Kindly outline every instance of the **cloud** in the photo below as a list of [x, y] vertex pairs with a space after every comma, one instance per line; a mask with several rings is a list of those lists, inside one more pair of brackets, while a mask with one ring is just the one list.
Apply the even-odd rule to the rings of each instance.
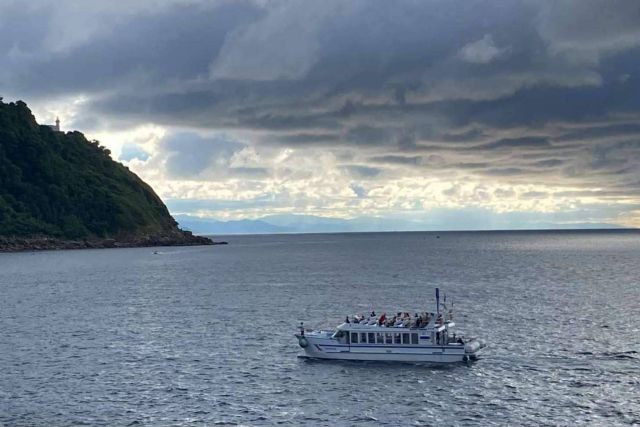
[[[171, 134], [160, 141], [160, 152], [166, 156], [164, 162], [169, 177], [195, 179], [207, 172], [214, 174], [221, 171], [230, 172], [232, 157], [247, 146], [231, 140], [223, 135], [211, 137], [203, 137], [194, 133], [186, 132]], [[236, 168], [232, 171], [251, 174], [251, 170], [246, 168]]]
[[323, 22], [330, 15], [331, 9], [319, 2], [275, 2], [274, 6], [264, 18], [245, 27], [237, 28], [228, 34], [219, 54], [211, 65], [211, 75], [214, 79], [255, 80], [296, 79], [303, 77], [315, 63], [320, 47], [320, 34]]
[[[126, 6], [100, 1], [79, 5], [75, 0], [45, 0], [33, 3], [10, 1], [0, 3], [0, 91], [5, 98], [24, 98], [48, 119], [62, 109], [63, 122], [79, 126], [89, 135], [122, 135], [145, 126], [163, 128], [162, 135], [146, 140], [114, 143], [121, 159], [167, 197], [247, 201], [247, 209], [318, 211], [338, 216], [420, 210], [435, 205], [445, 208], [485, 205], [498, 212], [519, 209], [558, 211], [582, 202], [612, 204], [622, 213], [640, 198], [639, 146], [640, 88], [639, 6], [629, 1], [518, 1], [497, 3], [488, 0], [387, 2], [365, 0], [308, 2], [268, 1], [142, 1]], [[237, 208], [221, 207], [226, 215], [243, 215], [239, 204]]]
[[492, 36], [489, 34], [485, 34], [482, 39], [470, 43], [464, 46], [460, 49], [459, 56], [462, 60], [472, 63], [481, 64], [486, 64], [493, 61], [506, 53], [507, 49], [501, 49], [495, 46]]
[[357, 165], [345, 165], [347, 166], [342, 166], [348, 173], [358, 178], [367, 178], [374, 177], [380, 174], [382, 169], [369, 166]]
[[119, 160], [128, 162], [134, 159], [137, 159], [142, 161], [146, 161], [151, 155], [141, 147], [135, 144], [124, 144], [121, 150], [121, 154], [118, 158]]

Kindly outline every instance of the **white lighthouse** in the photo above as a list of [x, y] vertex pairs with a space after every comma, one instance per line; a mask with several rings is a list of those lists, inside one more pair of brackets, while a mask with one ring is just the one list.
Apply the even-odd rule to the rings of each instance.
[[56, 125], [46, 125], [49, 127], [53, 130], [59, 132], [60, 132], [60, 122], [59, 117], [56, 117], [55, 124]]

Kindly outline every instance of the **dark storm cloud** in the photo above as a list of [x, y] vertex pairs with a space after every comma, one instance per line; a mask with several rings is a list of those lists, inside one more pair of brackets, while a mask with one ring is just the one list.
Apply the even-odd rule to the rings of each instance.
[[531, 165], [533, 166], [543, 168], [554, 168], [562, 165], [566, 162], [560, 159], [549, 159], [547, 160], [541, 160], [536, 162]]
[[[99, 31], [77, 24], [100, 3], [88, 3], [79, 11], [61, 1], [26, 7], [19, 1], [0, 5], [0, 92], [43, 101], [63, 95], [85, 96], [83, 111], [75, 123], [107, 128], [124, 127], [150, 122], [166, 126], [191, 127], [205, 131], [252, 130], [257, 136], [251, 143], [277, 144], [294, 148], [325, 147], [340, 158], [348, 148], [370, 163], [344, 166], [353, 175], [376, 178], [380, 163], [410, 170], [454, 170], [515, 181], [605, 187], [609, 191], [637, 191], [640, 126], [640, 3], [633, 1], [438, 1], [217, 2], [148, 3], [141, 2], [129, 13], [121, 6]], [[260, 167], [231, 167], [229, 158], [244, 145], [193, 137], [164, 141], [167, 171], [175, 177], [196, 177], [218, 164], [229, 174], [264, 177], [269, 171]], [[56, 18], [59, 8], [73, 12], [73, 21]], [[61, 34], [61, 48], [54, 39]]]
[[388, 155], [383, 156], [375, 156], [369, 159], [371, 161], [375, 163], [381, 163], [401, 165], [419, 165], [422, 161], [422, 157], [418, 156], [408, 156]]
[[630, 135], [635, 135], [640, 136], [640, 124], [634, 123], [625, 123], [602, 126], [591, 126], [584, 128], [570, 131], [556, 138], [557, 141], [581, 141], [593, 139], [608, 138]]
[[358, 178], [369, 178], [374, 177], [378, 175], [382, 172], [382, 169], [368, 166], [358, 165], [346, 165], [341, 167], [351, 175]]
[[164, 161], [167, 173], [173, 178], [194, 179], [212, 178], [221, 175], [229, 176], [262, 177], [267, 175], [267, 169], [258, 167], [238, 167], [231, 164], [232, 157], [246, 147], [246, 145], [221, 136], [209, 138], [188, 132], [182, 132], [168, 135], [160, 141], [160, 152], [165, 156]]
[[[228, 32], [240, 25], [250, 22], [259, 15], [259, 10], [247, 2], [225, 3], [218, 7], [209, 7], [193, 4], [182, 4], [169, 7], [159, 12], [123, 17], [108, 31], [100, 33], [86, 43], [82, 43], [69, 50], [52, 51], [46, 49], [51, 44], [55, 49], [55, 40], [46, 37], [56, 37], [45, 32], [47, 17], [53, 16], [55, 4], [33, 11], [23, 7], [5, 10], [3, 28], [15, 28], [10, 22], [16, 21], [22, 39], [1, 43], [6, 55], [15, 48], [34, 57], [29, 60], [15, 61], [16, 73], [9, 76], [10, 89], [24, 95], [38, 96], [90, 92], [108, 93], [113, 91], [112, 97], [131, 93], [119, 91], [136, 84], [136, 89], [146, 91], [158, 83], [171, 86], [172, 81], [179, 88], [188, 80], [207, 75], [210, 61], [219, 51]], [[23, 21], [25, 15], [30, 18]]]
[[339, 134], [325, 133], [314, 134], [308, 133], [296, 133], [298, 134], [282, 135], [277, 135], [277, 142], [289, 145], [297, 146], [300, 145], [327, 145], [331, 143], [339, 142], [341, 138]]
[[543, 137], [522, 137], [520, 138], [506, 138], [486, 144], [472, 147], [473, 149], [482, 150], [496, 150], [509, 149], [507, 150], [522, 148], [549, 148], [551, 145], [547, 139]]

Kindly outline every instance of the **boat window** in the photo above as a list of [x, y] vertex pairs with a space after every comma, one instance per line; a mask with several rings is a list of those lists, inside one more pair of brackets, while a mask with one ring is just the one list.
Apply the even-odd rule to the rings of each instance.
[[417, 333], [413, 333], [412, 335], [411, 333], [411, 343], [417, 345], [418, 343], [418, 335]]
[[358, 333], [352, 332], [351, 335], [351, 343], [358, 343]]
[[386, 338], [386, 344], [391, 344], [393, 343], [392, 339], [392, 335], [391, 333], [387, 333], [385, 334]]
[[382, 333], [377, 333], [376, 336], [377, 340], [375, 341], [379, 344], [384, 344], [384, 334]]
[[368, 341], [369, 343], [373, 343], [377, 342], [375, 340], [375, 333], [369, 333], [368, 336]]
[[365, 333], [361, 333], [360, 336], [360, 342], [363, 343], [367, 343], [367, 334]]
[[397, 344], [401, 344], [401, 334], [399, 333], [395, 333], [394, 336], [394, 343]]
[[402, 336], [402, 344], [410, 344], [410, 334], [408, 333], [403, 333]]

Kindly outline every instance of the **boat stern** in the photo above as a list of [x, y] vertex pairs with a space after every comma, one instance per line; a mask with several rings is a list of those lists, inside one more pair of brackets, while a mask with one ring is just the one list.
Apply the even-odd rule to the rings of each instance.
[[487, 345], [485, 340], [481, 339], [474, 338], [465, 343], [465, 356], [469, 359], [473, 360], [477, 359], [478, 355]]

